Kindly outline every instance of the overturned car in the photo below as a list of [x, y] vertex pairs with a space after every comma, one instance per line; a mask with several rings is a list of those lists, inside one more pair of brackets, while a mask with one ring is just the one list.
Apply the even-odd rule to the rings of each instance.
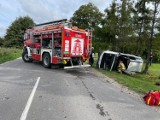
[[115, 70], [117, 70], [119, 62], [118, 64], [119, 59], [120, 60], [122, 60], [126, 68], [126, 71], [129, 72], [140, 72], [142, 71], [143, 63], [143, 59], [141, 57], [130, 54], [118, 53], [119, 52], [108, 51], [104, 51], [99, 55], [97, 63], [96, 67], [97, 66], [99, 68], [101, 68], [106, 69], [110, 71]]

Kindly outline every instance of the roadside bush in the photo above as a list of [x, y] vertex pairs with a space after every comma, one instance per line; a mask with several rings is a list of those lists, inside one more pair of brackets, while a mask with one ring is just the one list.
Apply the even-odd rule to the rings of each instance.
[[160, 51], [158, 50], [154, 50], [153, 53], [153, 62], [156, 63], [160, 63]]
[[0, 48], [0, 64], [5, 62], [8, 61], [15, 59], [21, 56], [21, 52], [22, 50], [14, 48]]

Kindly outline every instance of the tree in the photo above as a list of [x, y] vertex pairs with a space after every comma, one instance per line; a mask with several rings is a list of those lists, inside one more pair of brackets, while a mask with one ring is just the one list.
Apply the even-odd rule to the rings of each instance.
[[139, 54], [143, 52], [143, 49], [147, 49], [142, 47], [143, 46], [145, 46], [146, 42], [146, 41], [149, 37], [148, 33], [149, 35], [149, 32], [148, 31], [150, 27], [151, 18], [150, 13], [150, 9], [146, 7], [147, 1], [148, 0], [140, 0], [135, 4], [135, 8], [133, 14], [134, 12], [134, 18], [135, 32], [138, 36], [136, 43], [135, 50], [135, 54]]
[[132, 7], [132, 1], [130, 0], [123, 0], [121, 5], [118, 7], [120, 8], [119, 11], [119, 21], [118, 26], [119, 24], [118, 35], [119, 33], [118, 37], [119, 43], [118, 41], [119, 47], [119, 51], [124, 52], [126, 52], [128, 47], [128, 43], [130, 42], [129, 39], [130, 41], [130, 36], [132, 36], [133, 32], [132, 23], [133, 25], [131, 13], [133, 8], [132, 9], [133, 5]]
[[160, 36], [160, 17], [159, 17], [156, 22], [157, 22], [156, 28], [157, 28], [158, 33], [155, 35]]
[[26, 29], [34, 26], [35, 24], [31, 18], [27, 16], [23, 17], [20, 17], [15, 20], [9, 27], [7, 30], [7, 32], [5, 38], [4, 46], [7, 47], [22, 47], [23, 41], [23, 36], [25, 32]]
[[154, 29], [155, 31], [155, 25], [158, 14], [156, 13], [160, 13], [158, 11], [159, 3], [160, 5], [160, 0], [150, 0], [150, 1], [153, 5], [153, 15], [151, 24], [150, 37], [148, 40], [147, 49], [148, 52], [146, 64], [144, 71], [144, 73], [148, 73], [149, 64], [150, 60], [150, 54], [152, 51], [152, 46], [155, 33]]
[[106, 13], [105, 16], [104, 20], [105, 22], [103, 26], [103, 29], [107, 31], [105, 32], [108, 33], [108, 39], [111, 43], [111, 48], [113, 51], [117, 51], [118, 50], [118, 46], [117, 42], [118, 42], [116, 37], [118, 34], [118, 28], [117, 30], [118, 26], [118, 22], [117, 9], [117, 5], [115, 1], [116, 0], [113, 0], [113, 1], [109, 9], [107, 7], [107, 10], [106, 8], [104, 12]]
[[154, 57], [153, 62], [157, 62], [160, 63], [160, 37], [159, 33], [157, 37], [156, 35], [156, 37], [153, 41], [153, 46], [152, 44], [153, 52], [152, 50], [153, 53], [153, 57], [154, 55], [153, 59]]
[[91, 3], [88, 3], [88, 4], [80, 6], [80, 8], [76, 11], [75, 12], [73, 15], [74, 16], [70, 19], [73, 21], [73, 25], [74, 25], [80, 28], [85, 29], [89, 27], [89, 26], [93, 28], [98, 25], [100, 24], [103, 14], [100, 12], [98, 8]]
[[0, 37], [0, 47], [4, 46], [3, 45], [4, 39]]

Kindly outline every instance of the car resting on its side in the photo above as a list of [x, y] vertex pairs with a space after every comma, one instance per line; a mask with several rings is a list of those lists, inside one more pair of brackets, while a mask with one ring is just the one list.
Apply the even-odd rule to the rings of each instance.
[[103, 51], [99, 56], [98, 58], [97, 65], [98, 68], [101, 68], [109, 70], [109, 71], [116, 70], [118, 71], [118, 66], [119, 62], [117, 61], [121, 60], [124, 64], [126, 69], [125, 71], [128, 73], [141, 72], [142, 70], [143, 63], [143, 59], [141, 57], [130, 54], [118, 53], [119, 52], [107, 51]]

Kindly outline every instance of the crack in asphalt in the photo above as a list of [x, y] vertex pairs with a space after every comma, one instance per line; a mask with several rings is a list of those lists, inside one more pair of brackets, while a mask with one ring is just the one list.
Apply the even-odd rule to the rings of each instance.
[[90, 93], [91, 94], [89, 94], [92, 99], [95, 100], [97, 99]]
[[[106, 112], [105, 114], [103, 107], [99, 104], [98, 105], [97, 103], [96, 108], [100, 110], [99, 114], [103, 116], [106, 116]], [[109, 117], [109, 114], [108, 115]]]
[[[102, 105], [98, 104], [97, 103], [96, 108], [100, 110], [99, 114], [104, 117], [109, 116], [107, 117], [111, 117], [110, 116], [108, 112], [106, 111], [104, 111], [104, 107]], [[95, 98], [94, 96], [87, 86], [82, 79], [79, 79], [82, 83], [86, 89], [89, 94], [89, 96], [93, 99], [91, 100], [96, 100], [96, 96]], [[113, 120], [110, 118], [107, 120]]]
[[[107, 111], [104, 111], [104, 107], [102, 105], [98, 104], [97, 103], [96, 108], [100, 110], [99, 114], [104, 117], [106, 116], [110, 117], [110, 115]], [[112, 120], [113, 119], [109, 118], [108, 120]]]
[[92, 100], [96, 100], [96, 99], [92, 93], [93, 92], [90, 92], [88, 87], [86, 85], [82, 79], [80, 79], [82, 83], [86, 89], [88, 93], [92, 99]]
[[[84, 78], [81, 76], [85, 74], [80, 73], [76, 71], [71, 71], [73, 72], [69, 71], [68, 73], [73, 74], [76, 76], [76, 80], [80, 80], [82, 83], [84, 87], [87, 91], [87, 92], [92, 99], [92, 100], [96, 100], [96, 98], [93, 94], [93, 92], [91, 92], [85, 83], [82, 79]], [[102, 105], [98, 104], [96, 104], [96, 108], [100, 110], [99, 114], [104, 117], [108, 116], [109, 118], [110, 116], [109, 112], [105, 111], [104, 112], [104, 107]], [[112, 120], [110, 117], [108, 120]], [[84, 75], [86, 76], [86, 74]]]

